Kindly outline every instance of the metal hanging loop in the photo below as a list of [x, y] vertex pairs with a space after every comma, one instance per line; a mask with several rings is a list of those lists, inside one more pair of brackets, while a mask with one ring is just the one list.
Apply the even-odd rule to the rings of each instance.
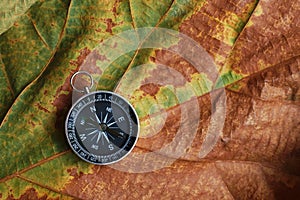
[[[92, 88], [94, 83], [93, 78], [88, 72], [84, 71], [79, 71], [75, 73], [74, 73], [71, 78], [70, 82], [73, 89], [78, 92], [83, 93], [89, 93], [91, 88]], [[83, 88], [85, 89], [79, 89], [75, 87], [74, 82], [74, 78], [79, 75], [85, 75], [89, 77], [90, 81], [90, 85], [85, 87]]]

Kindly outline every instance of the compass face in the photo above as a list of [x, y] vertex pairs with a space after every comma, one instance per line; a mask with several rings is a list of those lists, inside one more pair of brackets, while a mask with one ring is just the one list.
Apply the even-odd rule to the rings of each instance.
[[138, 117], [133, 107], [122, 97], [112, 92], [104, 91], [95, 91], [97, 92], [88, 93], [77, 101], [71, 108], [66, 120], [66, 137], [73, 151], [82, 159], [93, 164], [104, 165], [116, 162], [128, 155], [133, 148], [138, 138], [139, 130], [139, 122]]

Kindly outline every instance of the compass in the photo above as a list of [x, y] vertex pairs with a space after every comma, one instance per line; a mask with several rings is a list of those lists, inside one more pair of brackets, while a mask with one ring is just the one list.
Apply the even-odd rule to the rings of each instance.
[[[105, 165], [115, 163], [128, 155], [134, 147], [137, 141], [139, 132], [139, 122], [138, 117], [132, 105], [123, 97], [113, 92], [107, 91], [99, 91], [89, 92], [89, 90], [92, 86], [93, 79], [89, 73], [81, 71], [75, 73], [71, 79], [71, 84], [75, 91], [84, 93], [86, 94], [76, 101], [71, 108], [67, 116], [65, 127], [66, 135], [67, 140], [72, 150], [82, 159], [90, 163], [100, 165]], [[89, 76], [91, 80], [91, 84], [90, 88], [86, 87], [82, 90], [78, 90], [73, 84], [73, 78], [80, 74], [85, 74]]]

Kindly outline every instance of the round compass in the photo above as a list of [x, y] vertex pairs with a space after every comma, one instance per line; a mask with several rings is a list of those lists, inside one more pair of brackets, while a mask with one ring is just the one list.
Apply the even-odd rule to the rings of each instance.
[[68, 114], [65, 126], [67, 139], [73, 151], [82, 159], [93, 164], [104, 165], [116, 162], [128, 155], [133, 148], [137, 141], [139, 132], [139, 122], [138, 117], [134, 109], [126, 99], [115, 93], [107, 91], [95, 91], [84, 95], [73, 105]]

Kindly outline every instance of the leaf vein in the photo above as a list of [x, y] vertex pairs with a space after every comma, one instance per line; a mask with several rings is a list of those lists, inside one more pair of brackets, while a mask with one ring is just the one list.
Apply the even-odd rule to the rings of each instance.
[[21, 174], [22, 174], [30, 170], [43, 164], [55, 159], [68, 153], [72, 150], [69, 149], [68, 150], [55, 154], [54, 155], [47, 158], [38, 162], [27, 167], [21, 170], [16, 172], [1, 179], [0, 178], [0, 183], [5, 182], [10, 179], [21, 176]]
[[55, 193], [65, 196], [71, 197], [77, 199], [82, 199], [78, 197], [77, 197], [59, 190], [52, 188], [46, 185], [41, 184], [33, 181], [32, 180], [22, 176], [18, 175], [17, 174], [17, 178], [21, 179], [22, 180], [30, 183], [34, 185], [36, 185], [42, 188], [44, 188]]
[[[144, 41], [142, 41], [140, 42], [138, 47], [137, 50], [136, 50], [134, 55], [127, 68], [123, 74], [122, 77], [127, 73], [132, 66], [134, 62], [134, 61], [137, 56], [139, 52], [140, 48], [147, 39], [151, 34], [154, 31], [150, 32], [145, 38]], [[164, 15], [162, 15], [162, 16], [157, 23], [154, 28], [157, 28], [159, 25], [163, 20], [166, 16], [168, 12], [169, 12], [171, 8], [174, 4], [175, 0], [172, 1], [172, 2], [166, 11]], [[121, 81], [119, 81], [114, 88], [113, 91], [116, 91], [119, 86], [120, 82]], [[130, 11], [132, 18], [133, 20], [132, 12]], [[131, 7], [130, 5], [130, 8], [132, 11]], [[135, 24], [134, 27], [135, 29]]]
[[13, 82], [11, 80], [7, 73], [5, 65], [2, 60], [1, 55], [0, 53], [0, 62], [4, 65], [1, 65], [1, 66], [3, 70], [2, 70], [4, 74], [4, 76], [7, 82], [8, 86], [8, 88], [10, 92], [11, 93], [13, 98], [15, 98], [15, 91], [14, 91], [11, 83]]
[[[250, 74], [246, 75], [239, 79], [238, 79], [235, 81], [225, 86], [229, 86], [235, 83], [243, 80], [248, 78], [256, 76], [274, 67], [276, 67], [282, 64], [289, 62], [298, 58], [300, 58], [300, 54], [296, 54], [298, 55], [295, 55], [282, 61], [279, 63], [272, 65], [269, 66], [263, 69]], [[230, 91], [235, 93], [239, 93], [240, 92], [234, 91], [232, 90], [227, 87], [225, 88]]]
[[49, 45], [48, 45], [46, 41], [43, 37], [41, 33], [39, 31], [35, 23], [29, 14], [27, 14], [27, 16], [30, 20], [35, 31], [40, 39], [47, 49], [51, 51], [51, 49]]
[[222, 175], [221, 171], [217, 166], [215, 162], [214, 165], [214, 166], [221, 179], [223, 183], [227, 189], [232, 198], [232, 199], [236, 199], [233, 194], [233, 193], [230, 189], [228, 185], [224, 179], [224, 177]]
[[72, 1], [73, 0], [70, 0], [70, 2], [68, 6], [68, 10], [66, 14], [66, 18], [61, 32], [60, 35], [59, 39], [54, 49], [53, 50], [51, 55], [48, 61], [44, 66], [41, 71], [35, 79], [25, 87], [21, 93], [16, 97], [14, 102], [12, 104], [8, 110], [8, 111], [4, 117], [1, 123], [0, 124], [0, 128], [3, 125], [7, 118], [9, 114], [9, 112], [12, 108], [14, 104], [17, 100], [24, 92], [25, 91], [27, 91], [27, 88], [33, 85], [41, 76], [47, 68], [53, 59], [59, 46], [60, 46], [62, 39], [62, 37], [66, 29], [67, 22], [69, 19], [69, 15], [71, 7]]
[[132, 21], [133, 28], [135, 29], [136, 28], [135, 19], [134, 21], [133, 11], [132, 7], [131, 0], [128, 1], [129, 5], [129, 10]]

